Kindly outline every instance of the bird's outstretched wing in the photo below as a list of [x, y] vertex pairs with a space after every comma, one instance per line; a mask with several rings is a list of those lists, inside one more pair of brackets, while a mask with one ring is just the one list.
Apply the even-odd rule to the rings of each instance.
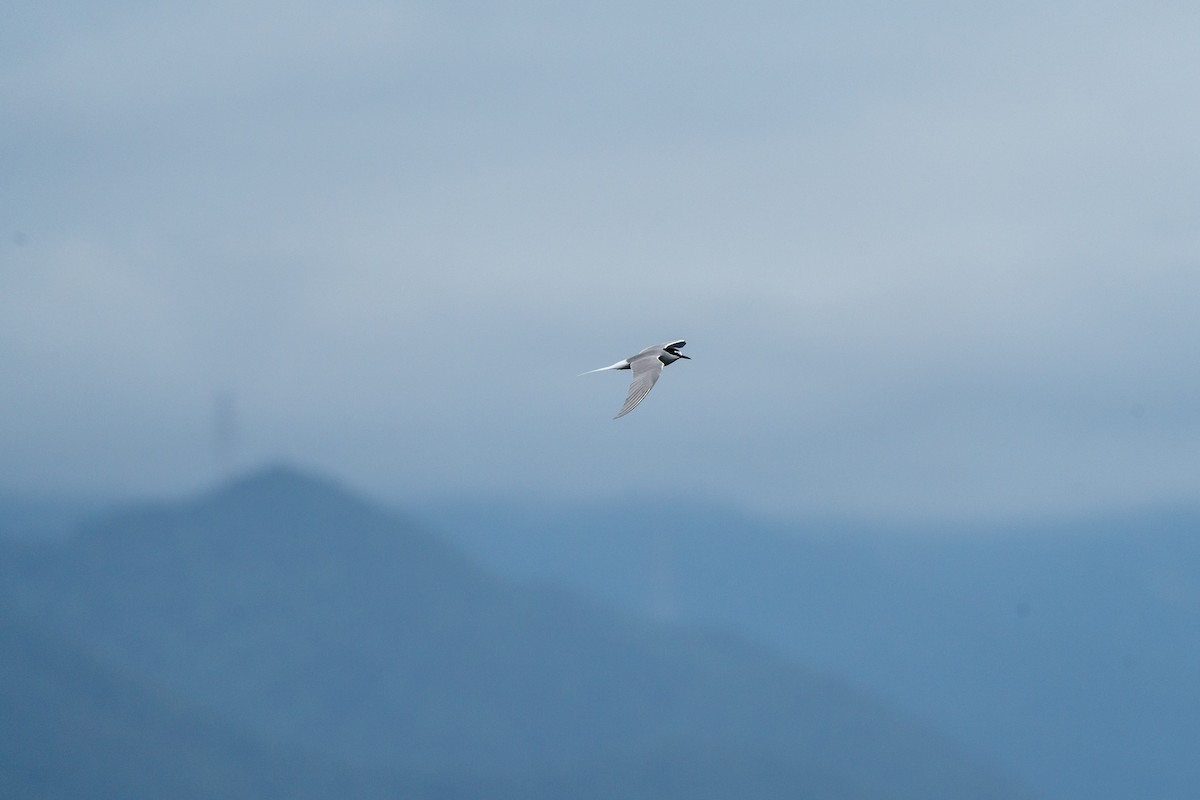
[[682, 348], [686, 345], [686, 341], [682, 340], [671, 341], [656, 345], [651, 345], [640, 351], [638, 355], [655, 354], [659, 353], [665, 350]]
[[625, 403], [614, 419], [619, 418], [627, 414], [637, 406], [655, 384], [662, 372], [664, 365], [657, 355], [644, 355], [630, 360], [630, 365], [633, 372], [633, 377]]

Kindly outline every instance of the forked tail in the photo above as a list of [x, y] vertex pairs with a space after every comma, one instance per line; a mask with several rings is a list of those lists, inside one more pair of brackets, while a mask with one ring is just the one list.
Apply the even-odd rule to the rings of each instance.
[[629, 361], [623, 358], [622, 360], [612, 365], [591, 370], [579, 374], [580, 376], [601, 371], [627, 369], [629, 368]]

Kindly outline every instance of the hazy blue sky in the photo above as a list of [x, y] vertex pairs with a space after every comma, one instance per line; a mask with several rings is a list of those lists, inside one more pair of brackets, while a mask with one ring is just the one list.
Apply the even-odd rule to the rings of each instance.
[[[212, 481], [216, 398], [233, 397], [238, 466], [281, 458], [321, 468], [388, 498], [482, 491], [601, 497], [631, 486], [714, 496], [764, 509], [920, 514], [1026, 514], [1200, 498], [1200, 7], [1193, 3], [1019, 2], [987, 7], [953, 2], [545, 3], [208, 2], [38, 3], [17, 0], [0, 30], [0, 485], [20, 490], [156, 493], [190, 491]], [[613, 422], [626, 390], [623, 374], [575, 375], [674, 336], [687, 339], [694, 360], [673, 366], [637, 412]]]

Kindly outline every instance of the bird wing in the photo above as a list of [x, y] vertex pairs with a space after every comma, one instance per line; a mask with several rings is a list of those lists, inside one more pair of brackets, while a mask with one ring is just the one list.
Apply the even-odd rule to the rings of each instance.
[[652, 353], [659, 353], [670, 348], [680, 348], [686, 345], [686, 341], [682, 340], [677, 340], [669, 342], [665, 342], [661, 344], [648, 346], [637, 354], [644, 355]]
[[651, 354], [630, 359], [630, 365], [633, 372], [633, 377], [625, 403], [614, 419], [623, 416], [633, 410], [642, 400], [655, 384], [662, 372], [664, 365], [657, 355]]

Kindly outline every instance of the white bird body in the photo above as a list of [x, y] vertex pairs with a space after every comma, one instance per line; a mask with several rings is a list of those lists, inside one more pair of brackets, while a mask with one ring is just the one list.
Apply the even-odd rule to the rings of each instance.
[[632, 370], [633, 377], [625, 403], [614, 419], [619, 418], [633, 410], [647, 394], [657, 381], [665, 366], [681, 359], [691, 359], [678, 350], [687, 344], [681, 339], [645, 348], [637, 354], [621, 360], [612, 365], [592, 370], [580, 374], [590, 374], [596, 372], [610, 370]]

